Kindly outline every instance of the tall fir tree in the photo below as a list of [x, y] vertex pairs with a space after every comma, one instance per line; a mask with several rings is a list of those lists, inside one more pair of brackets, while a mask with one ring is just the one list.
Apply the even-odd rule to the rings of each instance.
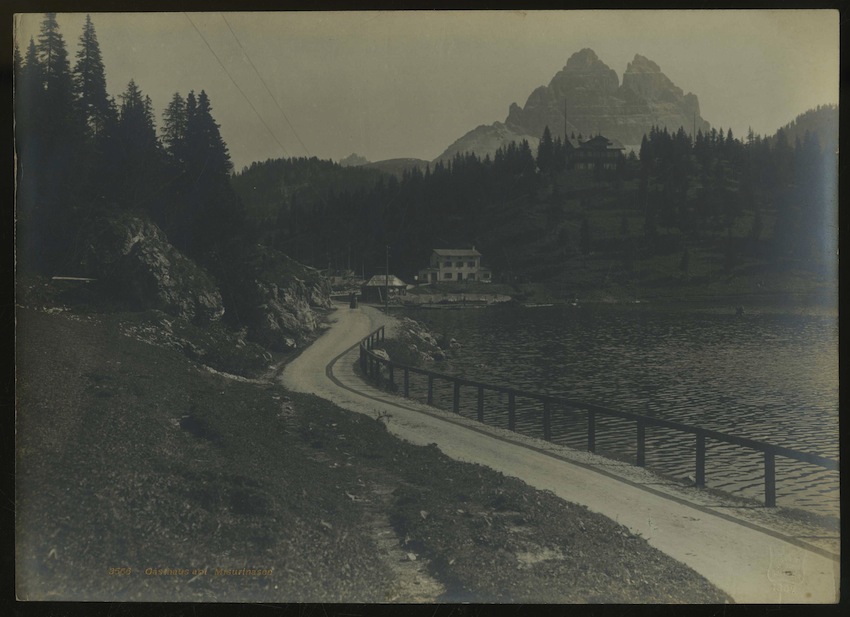
[[66, 133], [74, 128], [72, 124], [74, 117], [74, 105], [73, 86], [67, 50], [54, 13], [48, 13], [43, 21], [38, 39], [37, 50], [41, 71], [44, 109], [41, 118], [42, 128], [49, 136], [58, 133]]
[[107, 195], [121, 206], [132, 209], [142, 209], [154, 214], [160, 207], [153, 197], [162, 189], [163, 153], [157, 136], [149, 98], [144, 95], [136, 83], [131, 79], [125, 92], [121, 94], [117, 122], [109, 142], [104, 181], [110, 183]]
[[202, 90], [198, 96], [196, 108], [190, 111], [187, 103], [187, 145], [192, 163], [191, 172], [203, 173], [205, 177], [217, 182], [228, 177], [232, 165], [227, 147], [220, 134], [220, 129], [213, 117], [209, 96]]
[[84, 136], [81, 123], [74, 104], [73, 87], [67, 51], [55, 14], [48, 13], [43, 20], [33, 54], [29, 50], [22, 72], [28, 82], [32, 99], [24, 117], [27, 145], [21, 152], [21, 164], [26, 181], [20, 185], [18, 208], [34, 248], [29, 254], [25, 250], [23, 255], [33, 257], [35, 267], [52, 271], [73, 269], [79, 247], [79, 211], [84, 199], [79, 188], [84, 178], [82, 162], [77, 155], [83, 145]]
[[15, 74], [15, 110], [16, 138], [20, 141], [26, 138], [30, 139], [35, 136], [34, 131], [36, 124], [36, 119], [40, 114], [39, 109], [42, 103], [42, 81], [41, 66], [38, 58], [38, 54], [34, 40], [30, 39], [25, 56]]
[[78, 107], [85, 122], [88, 133], [91, 137], [96, 137], [103, 133], [110, 119], [111, 109], [106, 88], [105, 72], [101, 53], [94, 26], [89, 15], [87, 15], [79, 43], [73, 75], [74, 81], [74, 91]]
[[554, 146], [552, 137], [548, 125], [544, 129], [539, 143], [537, 153], [537, 166], [541, 172], [550, 173], [554, 167]]
[[176, 92], [163, 113], [162, 138], [165, 149], [174, 165], [182, 165], [186, 159], [185, 149], [187, 132], [187, 102]]
[[[218, 247], [242, 227], [243, 208], [230, 183], [229, 173], [232, 166], [227, 147], [221, 136], [219, 127], [212, 115], [212, 107], [208, 96], [203, 89], [197, 97], [192, 90], [187, 96], [185, 107], [185, 137], [181, 153], [185, 157], [181, 164], [185, 172], [179, 184], [178, 212], [174, 214], [175, 225], [173, 239], [178, 246], [188, 253], [204, 260], [214, 248]], [[169, 124], [169, 131], [176, 127]]]

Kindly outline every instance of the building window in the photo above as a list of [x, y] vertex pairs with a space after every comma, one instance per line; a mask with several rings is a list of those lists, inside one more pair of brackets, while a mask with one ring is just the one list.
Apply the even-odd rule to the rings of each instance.
[[450, 267], [452, 266], [452, 262], [450, 261], [445, 261], [443, 265], [445, 266], [443, 267]]
[[462, 261], [458, 261], [457, 263], [456, 261], [456, 268], [461, 268], [463, 267], [463, 263]]
[[446, 279], [452, 279], [452, 273], [450, 272], [445, 272], [443, 276], [445, 280]]
[[467, 267], [470, 268], [475, 268], [475, 261], [471, 261], [467, 262]]
[[472, 280], [476, 279], [475, 278], [475, 274], [474, 273], [470, 273], [467, 275], [467, 279]]

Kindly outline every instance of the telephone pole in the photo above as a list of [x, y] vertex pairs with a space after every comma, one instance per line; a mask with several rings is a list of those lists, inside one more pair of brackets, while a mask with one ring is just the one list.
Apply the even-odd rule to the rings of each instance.
[[568, 154], [569, 150], [568, 146], [567, 127], [567, 101], [565, 97], [564, 102], [564, 136], [563, 145], [564, 159], [565, 171], [568, 167]]
[[389, 291], [389, 262], [388, 258], [389, 254], [389, 245], [386, 245], [386, 261], [385, 270], [386, 274], [385, 277], [385, 311], [389, 312], [388, 311]]

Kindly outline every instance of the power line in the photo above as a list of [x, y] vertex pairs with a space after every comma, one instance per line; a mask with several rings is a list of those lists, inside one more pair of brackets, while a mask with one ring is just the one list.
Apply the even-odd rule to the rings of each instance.
[[295, 136], [309, 157], [310, 155], [309, 150], [300, 137], [283, 109], [273, 94], [252, 60], [223, 13], [219, 13], [239, 46], [242, 50], [246, 58], [268, 93], [283, 116]]
[[289, 157], [288, 151], [278, 139], [259, 113], [251, 101], [242, 89], [241, 89], [202, 33], [188, 14], [189, 13], [183, 12], [184, 15], [199, 35], [228, 77], [233, 84], [246, 100], [260, 121], [274, 140], [280, 147], [286, 156]]

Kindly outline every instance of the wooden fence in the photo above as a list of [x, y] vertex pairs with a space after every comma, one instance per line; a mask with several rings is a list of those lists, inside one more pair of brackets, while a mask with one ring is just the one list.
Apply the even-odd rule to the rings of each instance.
[[[383, 325], [361, 341], [359, 361], [362, 373], [381, 387], [398, 390], [397, 377], [401, 373], [401, 393], [406, 398], [410, 398], [410, 374], [418, 374], [427, 377], [427, 404], [434, 405], [434, 381], [440, 380], [452, 383], [452, 411], [459, 414], [462, 389], [472, 390], [477, 398], [476, 420], [483, 423], [485, 419], [485, 391], [507, 394], [507, 422], [509, 430], [517, 431], [517, 399], [532, 400], [542, 407], [542, 433], [545, 440], [552, 441], [552, 410], [559, 406], [587, 412], [587, 451], [596, 452], [597, 419], [603, 417], [624, 419], [635, 423], [636, 441], [635, 465], [644, 467], [646, 457], [646, 428], [650, 426], [670, 429], [693, 436], [695, 440], [695, 485], [705, 487], [706, 445], [708, 440], [740, 446], [763, 454], [765, 506], [772, 507], [776, 506], [776, 457], [784, 457], [818, 466], [828, 470], [838, 471], [838, 461], [818, 455], [677, 422], [599, 406], [558, 396], [553, 396], [470, 380], [420, 368], [400, 364], [374, 354], [374, 345], [384, 340], [385, 332]], [[386, 367], [386, 375], [382, 375], [381, 366]]]

